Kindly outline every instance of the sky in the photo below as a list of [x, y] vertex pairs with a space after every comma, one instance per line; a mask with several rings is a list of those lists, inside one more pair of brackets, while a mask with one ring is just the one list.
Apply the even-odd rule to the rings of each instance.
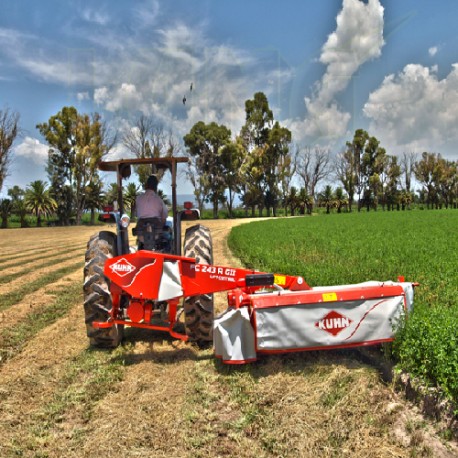
[[[400, 0], [174, 0], [76, 0], [0, 0], [0, 110], [9, 109], [19, 113], [21, 132], [14, 145], [12, 164], [2, 190], [3, 197], [14, 184], [24, 188], [35, 179], [48, 180], [45, 170], [48, 147], [35, 125], [47, 121], [65, 106], [75, 106], [80, 113], [100, 113], [109, 126], [121, 136], [130, 129], [141, 114], [152, 117], [156, 123], [180, 139], [199, 121], [223, 123], [237, 136], [245, 120], [245, 101], [261, 91], [266, 94], [275, 119], [292, 131], [294, 143], [302, 147], [325, 147], [337, 154], [360, 127], [379, 139], [388, 154], [433, 152], [458, 161], [458, 0]], [[111, 151], [111, 159], [129, 156], [121, 142]], [[191, 193], [193, 188], [181, 176], [178, 193]]]

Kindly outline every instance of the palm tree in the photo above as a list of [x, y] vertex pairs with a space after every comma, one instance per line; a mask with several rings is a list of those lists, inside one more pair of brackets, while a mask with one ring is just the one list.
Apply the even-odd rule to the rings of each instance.
[[336, 189], [334, 199], [335, 197], [335, 204], [337, 209], [337, 213], [341, 213], [342, 207], [348, 205], [348, 201], [345, 195], [342, 187], [337, 187]]
[[291, 216], [295, 216], [295, 212], [297, 208], [299, 208], [301, 203], [300, 200], [298, 192], [296, 187], [292, 186], [290, 190], [290, 192], [286, 200], [287, 207], [288, 205], [289, 207], [291, 212]]
[[331, 207], [334, 198], [332, 189], [330, 185], [327, 185], [324, 190], [319, 196], [321, 203], [325, 205], [326, 209], [326, 213], [329, 214], [330, 212]]
[[164, 192], [160, 189], [157, 191], [157, 195], [162, 199], [165, 204], [165, 205], [170, 206], [171, 204], [170, 200], [167, 197]]
[[28, 223], [26, 217], [28, 213], [28, 210], [23, 198], [15, 200], [13, 200], [12, 209], [13, 213], [19, 216], [20, 222], [20, 227], [23, 228], [28, 227]]
[[314, 200], [313, 196], [309, 195], [306, 189], [304, 187], [300, 189], [299, 195], [300, 209], [300, 213], [303, 214], [308, 213], [306, 214], [311, 215], [313, 210]]
[[135, 217], [136, 207], [136, 199], [140, 192], [140, 188], [134, 183], [129, 183], [124, 191], [124, 201], [125, 207], [130, 209], [131, 218]]
[[46, 188], [47, 184], [41, 180], [37, 180], [32, 182], [31, 182], [25, 193], [24, 200], [27, 208], [35, 214], [37, 218], [37, 227], [41, 227], [41, 217], [52, 214], [57, 208], [57, 202], [50, 196], [49, 192]]
[[117, 183], [110, 183], [107, 191], [105, 194], [105, 199], [107, 204], [111, 205], [116, 201], [118, 200], [118, 187]]

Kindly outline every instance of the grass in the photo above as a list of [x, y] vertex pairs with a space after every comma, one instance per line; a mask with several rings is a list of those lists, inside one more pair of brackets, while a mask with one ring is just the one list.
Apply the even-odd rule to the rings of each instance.
[[71, 417], [73, 425], [70, 437], [66, 447], [76, 450], [84, 443], [86, 425], [90, 421], [94, 409], [99, 401], [112, 391], [116, 384], [122, 380], [124, 364], [122, 356], [129, 350], [124, 347], [120, 347], [114, 351], [110, 352], [87, 349], [68, 362], [63, 369], [63, 374], [51, 400], [39, 411], [34, 414], [33, 422], [29, 433], [28, 444], [24, 444], [26, 449], [38, 451], [43, 444], [51, 440], [55, 430], [59, 428], [59, 424]]
[[424, 378], [427, 382], [440, 386], [448, 396], [458, 402], [458, 350], [456, 330], [458, 319], [458, 301], [456, 293], [458, 282], [457, 256], [458, 250], [458, 212], [452, 211], [379, 212], [336, 215], [324, 215], [313, 218], [281, 219], [248, 224], [234, 228], [229, 238], [229, 244], [245, 265], [261, 270], [298, 275], [302, 275], [311, 286], [356, 283], [368, 280], [396, 280], [398, 275], [404, 275], [407, 281], [419, 282], [421, 286], [416, 290], [415, 307], [393, 348], [400, 367]]

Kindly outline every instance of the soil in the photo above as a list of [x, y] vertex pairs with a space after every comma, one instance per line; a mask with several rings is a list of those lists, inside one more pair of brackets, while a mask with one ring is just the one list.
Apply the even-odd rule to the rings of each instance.
[[[427, 456], [443, 458], [458, 457], [456, 443], [443, 440], [439, 431], [440, 426], [422, 416], [419, 408], [407, 401], [372, 368], [339, 353], [266, 358], [257, 367], [227, 368], [214, 361], [211, 349], [203, 351], [161, 333], [126, 330], [127, 344], [113, 352], [95, 352], [88, 348], [81, 297], [72, 305], [68, 314], [31, 337], [22, 349], [5, 362], [0, 361], [0, 456], [92, 457], [100, 455], [111, 457], [164, 457], [237, 456], [242, 457], [307, 456], [392, 457]], [[82, 281], [82, 268], [26, 297], [20, 303], [0, 313], [0, 345], [3, 331], [21, 322], [30, 309], [46, 306], [52, 298], [47, 291]], [[212, 231], [214, 264], [238, 267], [240, 263], [227, 249], [227, 235], [233, 226], [251, 221], [251, 219], [203, 221]], [[122, 358], [121, 377], [114, 376], [106, 392], [93, 396], [88, 382], [101, 370], [100, 387], [107, 382], [103, 367], [80, 365], [92, 358], [111, 364]], [[75, 243], [81, 246], [80, 259], [84, 258], [85, 241], [96, 230], [89, 228], [71, 228]], [[329, 386], [340, 388], [344, 380], [351, 380], [348, 396], [335, 400], [329, 398]], [[225, 310], [226, 293], [216, 296], [216, 312]], [[50, 268], [35, 263], [32, 277], [36, 279], [41, 268], [46, 273]], [[348, 437], [355, 437], [354, 445], [340, 449], [336, 443], [348, 444]], [[53, 236], [41, 238], [40, 246], [53, 243]], [[361, 417], [365, 418], [365, 431], [356, 428]], [[38, 233], [28, 229], [27, 234], [33, 239]], [[323, 398], [333, 405], [324, 410]], [[343, 414], [342, 401], [348, 402]], [[68, 232], [60, 231], [61, 238]], [[379, 423], [385, 417], [386, 425]]]

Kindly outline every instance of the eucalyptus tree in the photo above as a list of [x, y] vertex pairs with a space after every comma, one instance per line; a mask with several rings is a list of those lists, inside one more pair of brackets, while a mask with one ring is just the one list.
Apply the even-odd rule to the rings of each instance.
[[206, 191], [208, 188], [208, 180], [206, 176], [199, 173], [197, 166], [197, 157], [190, 155], [186, 171], [186, 176], [191, 183], [194, 189], [194, 195], [196, 199], [199, 210], [202, 214], [204, 207], [206, 195]]
[[367, 136], [363, 154], [361, 160], [361, 176], [363, 191], [364, 202], [368, 210], [372, 207], [376, 209], [377, 208], [378, 198], [382, 191], [383, 187], [382, 188], [381, 176], [387, 168], [390, 161], [386, 154], [385, 149], [380, 146], [379, 140], [372, 136]]
[[348, 209], [351, 213], [356, 189], [357, 178], [354, 165], [354, 156], [352, 148], [348, 147], [338, 155], [335, 167], [335, 173], [338, 180], [339, 180], [348, 196]]
[[222, 149], [221, 154], [221, 158], [228, 196], [226, 200], [229, 217], [232, 217], [233, 207], [233, 203], [236, 195], [241, 191], [243, 182], [241, 170], [246, 154], [245, 150], [239, 136], [235, 141], [227, 143]]
[[258, 147], [263, 147], [268, 141], [269, 132], [273, 125], [273, 113], [269, 106], [268, 100], [264, 93], [258, 92], [254, 94], [253, 99], [249, 99], [245, 101], [245, 105], [246, 121], [241, 130], [241, 137], [245, 146], [249, 153], [254, 149]]
[[247, 154], [247, 159], [244, 166], [246, 175], [244, 192], [248, 192], [252, 195], [258, 194], [259, 198], [258, 204], [261, 214], [263, 205], [273, 209], [274, 217], [282, 194], [281, 183], [281, 175], [292, 173], [291, 166], [291, 157], [288, 158], [292, 136], [290, 131], [275, 121], [266, 96], [262, 91], [254, 94], [253, 99], [246, 100], [245, 105], [246, 119], [240, 133], [240, 137]]
[[[346, 150], [342, 158], [347, 164], [345, 168], [349, 167], [350, 171], [346, 175], [347, 183], [341, 180], [347, 192], [352, 199], [356, 191], [358, 198], [358, 211], [361, 210], [363, 199], [363, 192], [365, 183], [364, 174], [363, 155], [366, 144], [369, 139], [369, 135], [364, 129], [357, 129], [354, 134], [353, 140], [350, 142], [346, 142]], [[350, 186], [354, 189], [349, 189]]]
[[398, 164], [398, 158], [395, 156], [387, 156], [388, 164], [386, 168], [387, 181], [384, 190], [384, 203], [387, 203], [389, 209], [393, 210], [395, 205], [397, 208], [401, 205], [403, 196], [401, 194], [400, 185], [402, 172], [401, 165]]
[[6, 109], [0, 111], [0, 192], [2, 188], [4, 180], [8, 175], [8, 170], [11, 162], [12, 154], [12, 146], [19, 132], [19, 114], [6, 108]]
[[288, 153], [280, 158], [278, 166], [278, 181], [280, 185], [281, 193], [281, 199], [284, 209], [286, 215], [287, 215], [288, 207], [287, 201], [290, 194], [292, 180], [296, 173], [297, 161], [297, 150], [291, 149]]
[[267, 98], [263, 92], [256, 92], [253, 98], [245, 101], [245, 123], [242, 127], [240, 133], [240, 137], [246, 152], [246, 158], [243, 164], [244, 182], [242, 190], [242, 200], [245, 205], [251, 206], [253, 212], [257, 204], [261, 216], [265, 201], [264, 197], [267, 189], [267, 184], [265, 179], [264, 160], [264, 155], [267, 148], [269, 132], [273, 125], [274, 120], [273, 113], [269, 106]]
[[74, 107], [63, 107], [63, 109], [55, 115], [50, 117], [47, 123], [38, 124], [37, 128], [49, 144], [47, 172], [51, 183], [52, 194], [58, 205], [57, 211], [60, 222], [68, 225], [71, 214], [75, 213], [77, 225], [81, 222], [82, 214], [86, 206], [86, 188], [97, 175], [97, 164], [109, 151], [116, 141], [116, 137], [110, 135], [105, 124], [97, 112], [91, 116], [86, 114], [80, 115]]
[[381, 176], [384, 172], [388, 164], [388, 161], [385, 149], [380, 146], [380, 142], [374, 137], [369, 135], [364, 129], [357, 129], [354, 134], [352, 141], [347, 141], [345, 149], [342, 153], [338, 155], [336, 165], [336, 175], [348, 195], [349, 201], [349, 209], [351, 212], [354, 196], [358, 195], [358, 211], [360, 211], [364, 203], [369, 208], [377, 204], [377, 199], [383, 187]]
[[452, 204], [454, 199], [456, 199], [456, 192], [458, 181], [458, 173], [457, 162], [449, 161], [441, 157], [440, 164], [442, 171], [440, 179], [438, 185], [438, 190], [446, 208], [448, 208]]
[[[166, 131], [161, 123], [157, 122], [153, 117], [142, 114], [137, 118], [132, 127], [125, 132], [122, 138], [123, 145], [138, 158], [147, 158], [172, 156], [179, 150], [179, 143], [170, 130]], [[144, 186], [149, 175], [153, 173], [161, 180], [164, 170], [156, 170], [154, 165], [141, 165], [134, 167], [138, 175], [140, 184]]]
[[224, 152], [230, 143], [231, 131], [226, 127], [213, 122], [209, 124], [199, 121], [193, 126], [188, 134], [184, 136], [184, 143], [188, 150], [189, 154], [195, 158], [195, 165], [197, 174], [204, 178], [201, 182], [203, 186], [202, 190], [204, 199], [212, 203], [213, 209], [213, 217], [218, 218], [218, 206], [225, 198], [224, 194], [227, 187], [226, 180], [227, 168], [228, 162], [223, 161]]
[[268, 208], [272, 208], [273, 212], [273, 216], [276, 216], [281, 193], [281, 189], [280, 185], [282, 181], [282, 176], [291, 172], [290, 165], [291, 163], [289, 153], [292, 135], [290, 130], [282, 126], [276, 121], [269, 133], [268, 140], [268, 146], [265, 151], [264, 162], [265, 178], [267, 186], [267, 192], [271, 195], [272, 199]]
[[416, 160], [416, 154], [412, 152], [410, 153], [406, 153], [404, 152], [401, 157], [400, 163], [401, 167], [401, 171], [403, 175], [404, 189], [407, 193], [411, 193], [412, 189], [412, 178], [414, 174], [414, 168]]

